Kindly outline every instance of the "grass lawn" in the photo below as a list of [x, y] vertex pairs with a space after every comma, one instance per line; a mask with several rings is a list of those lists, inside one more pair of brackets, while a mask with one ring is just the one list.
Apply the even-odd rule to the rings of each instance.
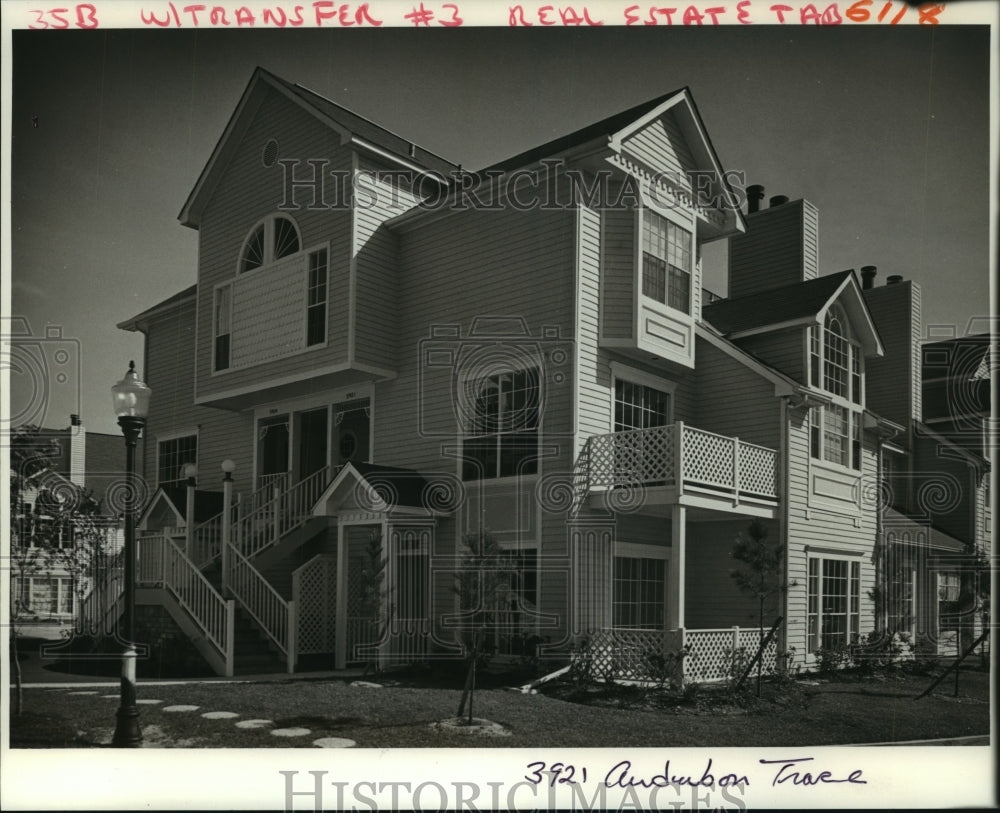
[[[595, 688], [582, 695], [572, 687], [564, 687], [563, 695], [586, 700], [587, 705], [547, 694], [525, 694], [502, 688], [481, 689], [475, 695], [474, 715], [503, 725], [511, 735], [499, 737], [433, 729], [430, 724], [455, 716], [462, 690], [403, 684], [384, 676], [382, 689], [356, 686], [342, 680], [164, 685], [140, 682], [139, 698], [163, 701], [139, 705], [145, 746], [194, 748], [309, 747], [321, 737], [351, 738], [362, 748], [401, 747], [449, 747], [778, 746], [888, 742], [989, 733], [989, 674], [981, 670], [962, 670], [959, 697], [952, 697], [953, 681], [949, 676], [932, 694], [918, 701], [914, 699], [932, 680], [923, 676], [861, 681], [845, 676], [834, 680], [797, 682], [779, 691], [770, 687], [763, 698], [743, 708], [725, 702], [717, 690], [703, 689], [685, 703], [649, 691]], [[116, 687], [89, 689], [71, 685], [56, 689], [26, 688], [21, 718], [11, 718], [11, 747], [102, 747], [110, 743], [118, 701]], [[308, 734], [288, 738], [271, 735], [271, 729], [308, 728]], [[260, 728], [240, 729], [235, 723], [253, 719], [272, 721]], [[211, 720], [202, 714], [223, 711], [239, 716]], [[198, 707], [187, 711], [168, 711], [173, 704]]]

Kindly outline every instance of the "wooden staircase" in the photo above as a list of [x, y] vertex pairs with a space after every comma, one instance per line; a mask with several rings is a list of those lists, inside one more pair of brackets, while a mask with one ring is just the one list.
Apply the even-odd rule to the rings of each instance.
[[[191, 558], [165, 535], [138, 539], [137, 604], [162, 604], [219, 675], [293, 671], [297, 657], [295, 648], [297, 617], [292, 595], [292, 573], [302, 563], [292, 554], [327, 528], [328, 519], [311, 515], [312, 508], [326, 484], [327, 470], [323, 469], [285, 492], [273, 481], [244, 501], [244, 511], [238, 502], [232, 509], [229, 539], [224, 539], [222, 513], [192, 530]], [[82, 603], [81, 625], [106, 628], [109, 606], [120, 612], [123, 581], [120, 576], [97, 584]], [[228, 565], [227, 589], [223, 589], [222, 562]]]

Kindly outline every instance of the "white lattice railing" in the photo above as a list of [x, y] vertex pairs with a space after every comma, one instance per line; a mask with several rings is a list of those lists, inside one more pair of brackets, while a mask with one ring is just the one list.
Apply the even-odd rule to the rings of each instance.
[[591, 638], [588, 652], [590, 673], [594, 678], [621, 680], [653, 680], [658, 657], [664, 655], [664, 630], [614, 628], [595, 631]]
[[228, 559], [228, 571], [225, 582], [236, 598], [285, 656], [289, 674], [294, 670], [296, 655], [296, 614], [294, 601], [286, 601], [236, 547], [228, 543], [224, 559]]
[[[714, 629], [693, 629], [684, 631], [684, 644], [688, 651], [684, 661], [685, 678], [695, 682], [717, 682], [740, 677], [735, 671], [745, 669], [760, 647], [760, 629], [734, 627]], [[767, 674], [774, 673], [777, 662], [777, 641], [772, 637], [762, 656], [762, 673]]]
[[[663, 680], [676, 652], [669, 651], [666, 645], [669, 634], [662, 630], [612, 628], [599, 630], [592, 634], [587, 651], [581, 657], [589, 659], [588, 668], [595, 679], [653, 681]], [[739, 677], [756, 653], [761, 641], [758, 628], [684, 629], [683, 643], [686, 652], [682, 660], [684, 681], [703, 683], [719, 682]], [[762, 672], [769, 675], [775, 671], [777, 663], [777, 642], [773, 638], [765, 649], [762, 659]]]
[[231, 660], [234, 644], [227, 603], [195, 565], [172, 540], [163, 537], [146, 537], [138, 540], [137, 563], [137, 587], [161, 587], [170, 594], [198, 626], [207, 640], [224, 660]]
[[592, 436], [588, 440], [580, 456], [586, 468], [586, 479], [576, 477], [576, 492], [587, 494], [591, 489], [641, 485], [674, 485], [680, 480], [683, 487], [693, 486], [735, 496], [747, 496], [771, 499], [777, 498], [777, 454], [775, 450], [676, 422], [671, 425]]
[[292, 572], [292, 595], [297, 614], [297, 624], [298, 654], [314, 654], [335, 652], [336, 643], [336, 556], [329, 554], [318, 554]]

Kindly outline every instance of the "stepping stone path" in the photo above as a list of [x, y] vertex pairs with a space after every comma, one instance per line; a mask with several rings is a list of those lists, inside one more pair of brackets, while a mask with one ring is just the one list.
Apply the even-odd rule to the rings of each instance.
[[301, 727], [290, 727], [292, 728], [274, 729], [269, 733], [273, 736], [284, 737], [290, 738], [295, 737], [307, 736], [311, 733], [310, 729]]
[[253, 729], [266, 728], [275, 724], [272, 720], [262, 719], [250, 719], [238, 722], [235, 724], [237, 728], [246, 729]]
[[74, 691], [67, 694], [72, 695], [96, 695], [99, 693], [96, 691]]
[[354, 681], [350, 684], [352, 687], [371, 688], [383, 688], [382, 684], [372, 682], [357, 680], [359, 681]]
[[239, 716], [237, 713], [225, 711], [204, 712], [201, 716], [207, 719], [228, 719], [235, 718]]
[[313, 745], [322, 748], [341, 748], [356, 747], [356, 742], [352, 739], [333, 737], [327, 737], [314, 740]]
[[164, 712], [190, 712], [198, 710], [201, 706], [193, 705], [185, 705], [177, 705], [165, 706], [163, 709]]
[[137, 704], [151, 705], [155, 705], [163, 703], [163, 700], [157, 699], [148, 699], [145, 698], [136, 700]]

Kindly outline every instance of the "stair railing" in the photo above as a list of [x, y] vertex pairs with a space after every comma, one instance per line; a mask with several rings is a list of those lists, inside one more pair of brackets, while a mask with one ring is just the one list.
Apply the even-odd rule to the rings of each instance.
[[232, 543], [226, 543], [229, 568], [225, 584], [258, 625], [285, 656], [288, 673], [293, 673], [296, 661], [296, 621], [295, 602], [285, 600], [241, 552]]
[[196, 566], [173, 541], [164, 537], [148, 537], [139, 540], [137, 585], [161, 587], [168, 592], [187, 613], [220, 656], [227, 662], [227, 674], [231, 675], [235, 643], [233, 605], [221, 596]]
[[81, 600], [77, 615], [76, 628], [77, 634], [90, 635], [110, 635], [121, 612], [124, 589], [123, 573], [124, 549], [120, 549], [95, 580], [90, 590]]
[[203, 569], [211, 564], [221, 553], [222, 522], [222, 512], [197, 526], [193, 530], [190, 555], [190, 560]]
[[292, 530], [311, 516], [312, 509], [322, 493], [328, 481], [328, 467], [325, 466], [304, 479], [287, 491], [278, 495], [279, 537]]

